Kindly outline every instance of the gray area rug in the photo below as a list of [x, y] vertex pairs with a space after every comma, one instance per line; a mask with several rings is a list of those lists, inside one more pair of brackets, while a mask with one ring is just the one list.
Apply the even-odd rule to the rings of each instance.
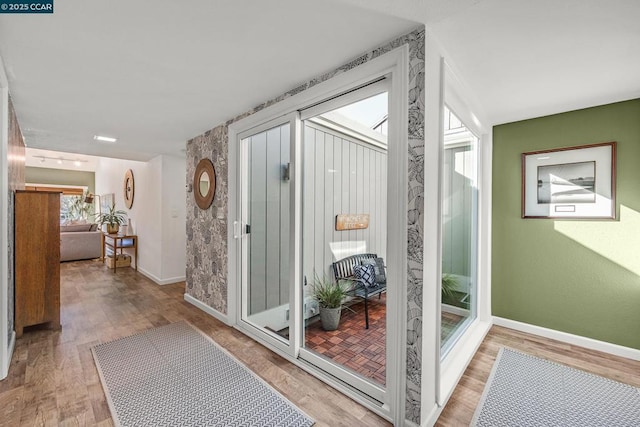
[[516, 426], [520, 427], [537, 426], [565, 426], [586, 427], [591, 426], [614, 427], [640, 427], [640, 389], [602, 377], [508, 349], [502, 348], [499, 353], [472, 422], [471, 426], [488, 427]]
[[201, 332], [184, 322], [179, 322], [152, 329], [138, 334], [95, 346], [92, 351], [115, 424], [123, 426], [312, 426], [314, 422], [275, 390]]

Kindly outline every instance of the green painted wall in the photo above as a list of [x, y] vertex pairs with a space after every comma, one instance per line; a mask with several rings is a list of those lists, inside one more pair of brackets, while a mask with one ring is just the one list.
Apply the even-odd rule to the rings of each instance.
[[32, 167], [26, 167], [25, 176], [26, 183], [39, 184], [64, 185], [83, 186], [87, 186], [90, 193], [95, 193], [95, 173], [93, 172], [68, 170]]
[[[496, 126], [493, 131], [493, 202], [492, 307], [493, 315], [625, 346], [640, 349], [640, 99]], [[602, 142], [617, 141], [617, 221], [521, 219], [521, 175], [520, 156], [522, 152]]]

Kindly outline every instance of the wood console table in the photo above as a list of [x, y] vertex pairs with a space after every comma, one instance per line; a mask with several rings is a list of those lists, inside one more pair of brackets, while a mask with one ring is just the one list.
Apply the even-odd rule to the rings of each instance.
[[110, 234], [102, 232], [102, 246], [101, 259], [104, 263], [106, 252], [106, 247], [111, 248], [114, 254], [114, 274], [117, 267], [117, 250], [120, 249], [120, 254], [122, 254], [124, 248], [134, 248], [134, 253], [135, 269], [137, 272], [137, 258], [138, 254], [137, 243], [137, 235], [117, 234]]

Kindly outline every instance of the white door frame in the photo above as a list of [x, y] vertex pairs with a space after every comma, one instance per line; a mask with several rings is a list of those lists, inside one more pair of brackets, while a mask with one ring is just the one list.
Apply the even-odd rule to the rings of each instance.
[[[248, 219], [248, 184], [247, 179], [249, 170], [247, 145], [243, 141], [249, 137], [286, 124], [290, 124], [290, 156], [292, 165], [296, 165], [298, 151], [295, 143], [298, 137], [300, 124], [298, 111], [276, 118], [257, 126], [243, 131], [237, 134], [235, 142], [238, 146], [238, 153], [236, 173], [239, 193], [236, 194], [236, 207], [238, 214], [235, 221], [235, 249], [237, 253], [238, 265], [233, 268], [240, 274], [237, 278], [239, 286], [236, 293], [236, 308], [237, 318], [234, 324], [237, 328], [250, 335], [266, 333], [264, 329], [244, 319], [246, 315], [243, 305], [242, 295], [247, 294], [248, 287], [246, 279], [249, 275], [243, 260], [247, 258], [248, 244], [241, 244], [251, 237], [245, 231]], [[289, 304], [290, 310], [289, 331], [289, 342], [285, 343], [273, 333], [263, 337], [270, 345], [291, 356], [296, 357], [294, 349], [299, 345], [298, 334], [298, 316], [302, 317], [299, 306], [296, 302], [300, 295], [299, 287], [295, 286], [290, 293]], [[292, 218], [294, 233], [290, 233], [289, 242], [293, 259], [293, 267], [290, 271], [289, 283], [298, 283], [299, 271], [299, 256], [300, 252], [297, 246], [299, 239], [295, 239], [295, 230], [299, 229], [300, 220], [295, 214]], [[299, 191], [299, 177], [295, 170], [290, 175], [290, 206], [291, 212], [296, 212], [299, 207], [297, 195]], [[230, 143], [235, 140], [229, 139]]]
[[15, 334], [12, 330], [9, 338], [8, 305], [8, 291], [9, 287], [8, 278], [8, 199], [9, 195], [8, 182], [8, 130], [9, 104], [8, 81], [4, 68], [2, 58], [0, 58], [0, 380], [7, 376], [15, 340]]
[[[304, 346], [303, 335], [301, 332], [299, 335], [301, 342], [298, 356], [302, 359], [335, 376], [335, 377], [343, 379], [350, 376], [349, 382], [352, 387], [356, 388], [379, 402], [384, 402], [388, 400], [386, 388], [369, 380], [353, 374], [350, 370], [308, 349]], [[305, 109], [300, 112], [300, 119], [304, 127], [305, 122], [320, 115], [384, 92], [390, 93], [391, 89], [389, 79], [384, 79], [379, 81], [345, 94]], [[386, 353], [386, 361], [393, 357], [390, 353], [394, 350], [385, 345]], [[386, 382], [390, 381], [391, 370], [387, 370], [387, 375]], [[395, 314], [391, 313], [387, 317], [387, 321]], [[301, 142], [304, 147], [304, 132]], [[385, 259], [389, 259], [388, 253]], [[386, 292], [388, 298], [390, 292]]]
[[[238, 268], [241, 264], [239, 230], [240, 171], [235, 167], [240, 159], [238, 136], [244, 132], [269, 121], [311, 106], [385, 76], [391, 80], [391, 91], [389, 97], [390, 132], [388, 138], [395, 143], [390, 145], [388, 155], [389, 174], [388, 187], [388, 265], [392, 266], [388, 274], [389, 283], [407, 284], [407, 238], [408, 124], [408, 46], [404, 45], [385, 54], [261, 110], [230, 125], [228, 131], [229, 166], [228, 259], [228, 322], [239, 328], [240, 316], [238, 305], [241, 273]], [[388, 381], [387, 386], [387, 402], [381, 405], [315, 367], [297, 358], [300, 342], [296, 343], [292, 352], [284, 352], [261, 334], [255, 334], [249, 330], [242, 330], [248, 335], [368, 408], [398, 425], [404, 424], [406, 391], [406, 285], [388, 289], [387, 303], [388, 315], [387, 331], [388, 335], [387, 356]], [[295, 214], [299, 218], [301, 206], [301, 194], [296, 194]], [[301, 168], [297, 167], [293, 172], [299, 179]], [[299, 255], [299, 244], [292, 246]], [[292, 159], [299, 160], [299, 150]], [[298, 228], [292, 235], [301, 235]], [[301, 312], [296, 315], [297, 320], [303, 316]]]

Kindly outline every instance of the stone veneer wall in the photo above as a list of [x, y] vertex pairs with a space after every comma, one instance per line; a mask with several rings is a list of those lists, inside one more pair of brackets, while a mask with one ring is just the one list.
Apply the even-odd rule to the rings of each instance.
[[204, 157], [211, 158], [216, 170], [216, 194], [211, 208], [203, 212], [198, 208], [191, 193], [187, 194], [187, 230], [186, 293], [223, 314], [227, 313], [227, 269], [228, 157], [228, 125], [282, 100], [305, 90], [405, 44], [409, 46], [409, 77], [408, 134], [409, 138], [408, 163], [408, 198], [409, 204], [407, 253], [408, 257], [407, 310], [407, 387], [406, 418], [420, 425], [420, 400], [422, 357], [421, 353], [423, 248], [424, 230], [424, 134], [425, 32], [423, 28], [398, 38], [363, 55], [333, 71], [316, 78], [187, 142], [187, 159], [186, 182], [191, 182], [198, 161]]
[[14, 291], [15, 283], [14, 260], [14, 246], [15, 241], [14, 236], [14, 195], [16, 190], [24, 189], [25, 185], [25, 147], [22, 135], [11, 99], [9, 97], [8, 146], [8, 206], [8, 281], [8, 336], [10, 341], [14, 325]]

